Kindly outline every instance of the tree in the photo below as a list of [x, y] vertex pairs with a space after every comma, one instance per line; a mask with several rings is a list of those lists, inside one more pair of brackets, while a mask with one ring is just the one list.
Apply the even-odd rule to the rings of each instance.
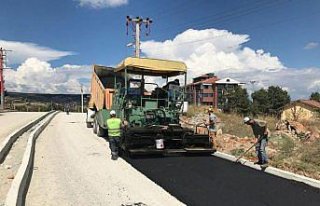
[[318, 92], [313, 92], [310, 97], [310, 100], [314, 100], [320, 102], [320, 93]]
[[251, 110], [253, 114], [253, 115], [262, 114], [273, 114], [277, 113], [279, 109], [289, 103], [290, 103], [290, 97], [287, 92], [278, 86], [270, 86], [267, 90], [263, 89], [261, 89], [255, 92], [251, 95], [253, 101]]
[[290, 103], [290, 96], [287, 94], [289, 93], [278, 86], [270, 86], [267, 91], [268, 93], [269, 112], [267, 113], [274, 113], [278, 111], [279, 109], [289, 103]]
[[236, 87], [234, 91], [228, 95], [228, 102], [226, 110], [233, 112], [239, 113], [244, 115], [248, 115], [250, 112], [250, 103], [248, 94], [246, 89], [244, 89], [238, 86], [239, 87]]
[[251, 94], [252, 100], [253, 100], [252, 105], [252, 112], [254, 116], [258, 114], [264, 114], [268, 113], [268, 109], [270, 106], [270, 104], [268, 100], [268, 94], [267, 90], [263, 89], [258, 90]]

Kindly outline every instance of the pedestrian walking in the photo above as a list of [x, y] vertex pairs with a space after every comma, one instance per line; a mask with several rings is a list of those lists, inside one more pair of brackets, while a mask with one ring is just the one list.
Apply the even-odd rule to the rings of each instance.
[[245, 117], [243, 121], [244, 121], [244, 123], [251, 126], [254, 135], [257, 140], [256, 143], [256, 147], [255, 147], [258, 160], [255, 164], [258, 164], [262, 166], [262, 167], [266, 167], [268, 164], [268, 160], [266, 152], [266, 148], [268, 140], [268, 133], [267, 122], [262, 120], [254, 119], [248, 118], [250, 117]]
[[111, 112], [110, 110], [110, 117], [111, 118], [107, 119], [106, 124], [108, 129], [109, 145], [111, 152], [111, 159], [113, 160], [117, 160], [119, 151], [120, 142], [121, 130], [122, 124], [120, 119], [116, 117], [116, 113], [113, 109]]

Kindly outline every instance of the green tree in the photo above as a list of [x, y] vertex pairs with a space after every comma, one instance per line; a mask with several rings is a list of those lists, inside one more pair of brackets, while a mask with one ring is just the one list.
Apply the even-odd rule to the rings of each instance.
[[251, 110], [253, 115], [262, 114], [276, 114], [279, 110], [280, 108], [289, 103], [290, 103], [290, 96], [289, 96], [287, 91], [283, 90], [281, 87], [277, 86], [270, 86], [267, 90], [263, 89], [261, 89], [255, 92], [251, 95], [253, 101]]
[[252, 105], [252, 113], [254, 116], [258, 114], [264, 114], [268, 113], [268, 108], [270, 107], [270, 103], [268, 99], [268, 91], [262, 88], [263, 89], [258, 90], [251, 94], [252, 100], [253, 100]]
[[269, 111], [268, 113], [274, 113], [276, 112], [282, 107], [289, 103], [290, 103], [290, 97], [287, 91], [283, 90], [281, 87], [277, 86], [270, 86], [267, 91], [268, 95]]
[[310, 97], [310, 100], [314, 100], [320, 102], [320, 93], [318, 92], [313, 92]]
[[250, 113], [250, 106], [249, 94], [248, 96], [247, 90], [240, 87], [236, 87], [234, 91], [228, 95], [227, 108], [226, 108], [228, 111], [235, 112], [240, 114], [247, 115]]

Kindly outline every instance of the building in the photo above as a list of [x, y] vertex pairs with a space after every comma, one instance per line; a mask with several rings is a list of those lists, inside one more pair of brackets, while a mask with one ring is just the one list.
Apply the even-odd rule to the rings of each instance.
[[226, 104], [228, 100], [228, 95], [233, 92], [235, 91], [236, 87], [243, 85], [245, 84], [230, 78], [225, 78], [217, 81], [216, 80], [217, 100], [217, 104], [216, 108], [224, 108], [224, 104]]
[[296, 120], [294, 121], [301, 120], [310, 120], [308, 119], [319, 117], [320, 111], [320, 102], [313, 100], [297, 100], [283, 107], [283, 109], [281, 113], [281, 120]]
[[186, 88], [188, 101], [190, 104], [199, 105], [215, 105], [215, 95], [214, 97], [215, 92], [214, 88], [215, 82], [219, 79], [213, 73], [210, 73], [194, 78], [192, 83], [187, 85], [187, 90]]
[[226, 78], [219, 80], [219, 78], [212, 73], [207, 74], [193, 78], [193, 82], [187, 85], [187, 98], [189, 103], [196, 105], [211, 105], [217, 108], [222, 109], [225, 102], [227, 98], [227, 94], [233, 91], [238, 86], [242, 84], [240, 82], [230, 78]]

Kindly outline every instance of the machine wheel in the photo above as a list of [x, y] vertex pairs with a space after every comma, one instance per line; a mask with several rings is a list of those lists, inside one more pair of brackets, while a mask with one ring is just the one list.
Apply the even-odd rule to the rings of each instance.
[[89, 122], [86, 122], [87, 129], [88, 128], [92, 128], [93, 127], [93, 123]]
[[87, 115], [86, 120], [86, 124], [87, 128], [92, 128], [93, 127], [93, 123], [89, 122], [87, 122], [88, 120], [88, 112], [87, 110], [86, 117]]
[[[122, 137], [124, 138], [120, 141], [123, 142], [119, 144], [121, 144], [120, 149], [121, 153], [120, 151], [122, 157], [132, 158], [133, 156], [128, 150], [127, 146], [125, 141], [126, 141], [125, 137]], [[126, 136], [125, 133], [124, 136]]]
[[101, 127], [100, 126], [98, 123], [99, 122], [96, 122], [97, 134], [98, 137], [105, 137], [106, 135], [106, 130]]
[[122, 157], [132, 158], [132, 155], [128, 150], [121, 147], [120, 146], [119, 155]]
[[96, 134], [97, 134], [97, 123], [96, 118], [93, 123], [93, 133]]

